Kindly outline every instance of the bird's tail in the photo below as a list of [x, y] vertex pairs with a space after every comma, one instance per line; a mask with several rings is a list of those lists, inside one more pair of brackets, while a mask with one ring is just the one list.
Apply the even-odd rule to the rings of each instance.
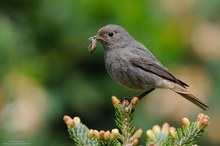
[[185, 89], [177, 85], [174, 85], [174, 87], [170, 89], [177, 93], [183, 97], [196, 105], [202, 109], [205, 110], [208, 108], [208, 105], [204, 103], [199, 99], [190, 93]]

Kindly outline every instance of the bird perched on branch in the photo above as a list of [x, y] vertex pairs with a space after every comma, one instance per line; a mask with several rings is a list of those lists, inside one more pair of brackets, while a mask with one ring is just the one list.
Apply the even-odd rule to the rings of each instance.
[[193, 95], [186, 90], [187, 84], [180, 80], [176, 78], [173, 74], [169, 72], [169, 70], [162, 65], [157, 59], [144, 45], [137, 41], [123, 28], [120, 26], [111, 24], [105, 26], [98, 30], [97, 35], [90, 38], [89, 52], [93, 52], [96, 47], [96, 41], [100, 41], [104, 48], [104, 56], [105, 64], [107, 71], [111, 77], [121, 85], [133, 90], [140, 90], [145, 92], [139, 96], [139, 100], [145, 96], [152, 91], [157, 88], [171, 89], [173, 91], [179, 94], [185, 98], [198, 106], [204, 110], [205, 110], [209, 107], [198, 98]]

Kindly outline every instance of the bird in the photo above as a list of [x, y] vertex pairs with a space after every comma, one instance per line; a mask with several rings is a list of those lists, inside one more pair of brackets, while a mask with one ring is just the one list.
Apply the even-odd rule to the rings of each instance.
[[97, 35], [93, 36], [91, 42], [94, 47], [89, 50], [92, 53], [96, 46], [96, 40], [100, 42], [104, 49], [104, 55], [105, 67], [110, 77], [121, 85], [129, 89], [139, 91], [145, 91], [137, 98], [141, 99], [154, 90], [158, 88], [165, 89], [169, 89], [175, 92], [204, 110], [208, 109], [208, 105], [192, 94], [186, 89], [188, 85], [182, 81], [178, 79], [165, 67], [161, 63], [144, 45], [133, 38], [128, 32], [128, 31], [121, 26], [114, 24], [108, 24], [98, 30]]

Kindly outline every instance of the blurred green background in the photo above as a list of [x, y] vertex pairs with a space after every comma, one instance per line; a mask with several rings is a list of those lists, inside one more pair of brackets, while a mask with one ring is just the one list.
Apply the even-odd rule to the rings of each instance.
[[[109, 1], [97, 0], [12, 0], [5, 1], [1, 0], [0, 5], [0, 145], [29, 145], [33, 146], [46, 145], [60, 146], [61, 145], [70, 146], [74, 145], [73, 141], [69, 138], [66, 126], [63, 121], [63, 115], [80, 116], [81, 120], [90, 128], [104, 130], [115, 128], [114, 117], [114, 110], [111, 103], [111, 96], [114, 95], [120, 98], [137, 96], [141, 93], [129, 91], [120, 86], [111, 79], [105, 70], [102, 47], [99, 43], [96, 50], [92, 55], [87, 52], [88, 38], [96, 34], [98, 29], [107, 24], [114, 23], [122, 26], [128, 30], [133, 37], [148, 47], [151, 51], [175, 76], [189, 84], [191, 92], [209, 103], [210, 109], [204, 112], [178, 95], [166, 90], [157, 90], [150, 94], [138, 105], [135, 116], [136, 128], [150, 129], [153, 125], [168, 122], [173, 126], [181, 126], [181, 117], [187, 117], [194, 121], [200, 111], [211, 117], [211, 124], [200, 141], [199, 145], [215, 146], [220, 145], [220, 105], [220, 14], [220, 1], [216, 0], [151, 0], [121, 1], [113, 0]], [[145, 144], [145, 135], [143, 135], [141, 143]]]

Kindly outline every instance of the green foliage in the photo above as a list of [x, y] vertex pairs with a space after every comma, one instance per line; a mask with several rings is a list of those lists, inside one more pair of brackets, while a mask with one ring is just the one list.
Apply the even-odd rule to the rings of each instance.
[[[115, 108], [116, 121], [116, 125], [117, 125], [121, 132], [121, 134], [118, 129], [112, 129], [110, 133], [110, 131], [100, 131], [89, 129], [83, 124], [79, 121], [81, 120], [77, 117], [72, 119], [68, 116], [64, 116], [64, 120], [68, 127], [69, 135], [75, 142], [77, 146], [88, 146], [92, 145], [105, 146], [138, 146], [138, 139], [143, 133], [142, 129], [136, 130], [134, 124], [134, 120], [133, 120], [135, 108], [139, 100], [135, 96], [130, 102], [126, 99], [119, 101], [116, 97], [112, 96], [112, 101]], [[182, 121], [183, 126], [177, 129], [177, 131], [174, 127], [170, 127], [168, 123], [164, 123], [162, 127], [158, 125], [153, 126], [152, 130], [146, 130], [147, 138], [146, 146], [193, 146], [202, 135], [205, 128], [209, 125], [210, 121], [209, 122], [209, 117], [203, 114], [199, 114], [196, 122], [191, 123], [187, 118], [183, 118]]]
[[148, 138], [147, 146], [153, 143], [159, 146], [191, 146], [194, 144], [196, 144], [197, 140], [201, 137], [204, 131], [204, 130], [199, 128], [197, 122], [193, 122], [187, 127], [182, 126], [182, 127], [177, 129], [174, 135], [171, 135], [169, 131], [169, 133], [165, 131], [162, 130], [162, 131], [154, 133], [155, 135], [155, 139], [151, 140], [153, 139]]
[[123, 99], [122, 104], [118, 104], [115, 106], [116, 124], [121, 131], [122, 135], [121, 140], [122, 141], [124, 142], [129, 141], [129, 140], [134, 132], [135, 130], [134, 122], [133, 119], [134, 115], [134, 111], [131, 105], [130, 107], [129, 104], [127, 101], [128, 100], [124, 100]]
[[117, 140], [98, 140], [98, 145], [101, 146], [121, 146], [120, 142]]
[[74, 140], [76, 145], [79, 146], [86, 146], [84, 145], [91, 146], [98, 145], [98, 142], [94, 139], [89, 139], [87, 135], [88, 135], [88, 128], [83, 124], [79, 121], [77, 121], [73, 119], [74, 123], [75, 123], [74, 126], [68, 126], [68, 131], [71, 139], [72, 138]]
[[180, 128], [177, 129], [177, 138], [176, 136], [175, 141], [176, 145], [183, 145], [190, 146], [196, 142], [199, 138], [200, 137], [201, 137], [204, 131], [203, 129], [199, 129], [197, 125], [197, 122], [192, 122], [194, 123], [191, 123], [189, 127], [184, 127], [184, 126]]

